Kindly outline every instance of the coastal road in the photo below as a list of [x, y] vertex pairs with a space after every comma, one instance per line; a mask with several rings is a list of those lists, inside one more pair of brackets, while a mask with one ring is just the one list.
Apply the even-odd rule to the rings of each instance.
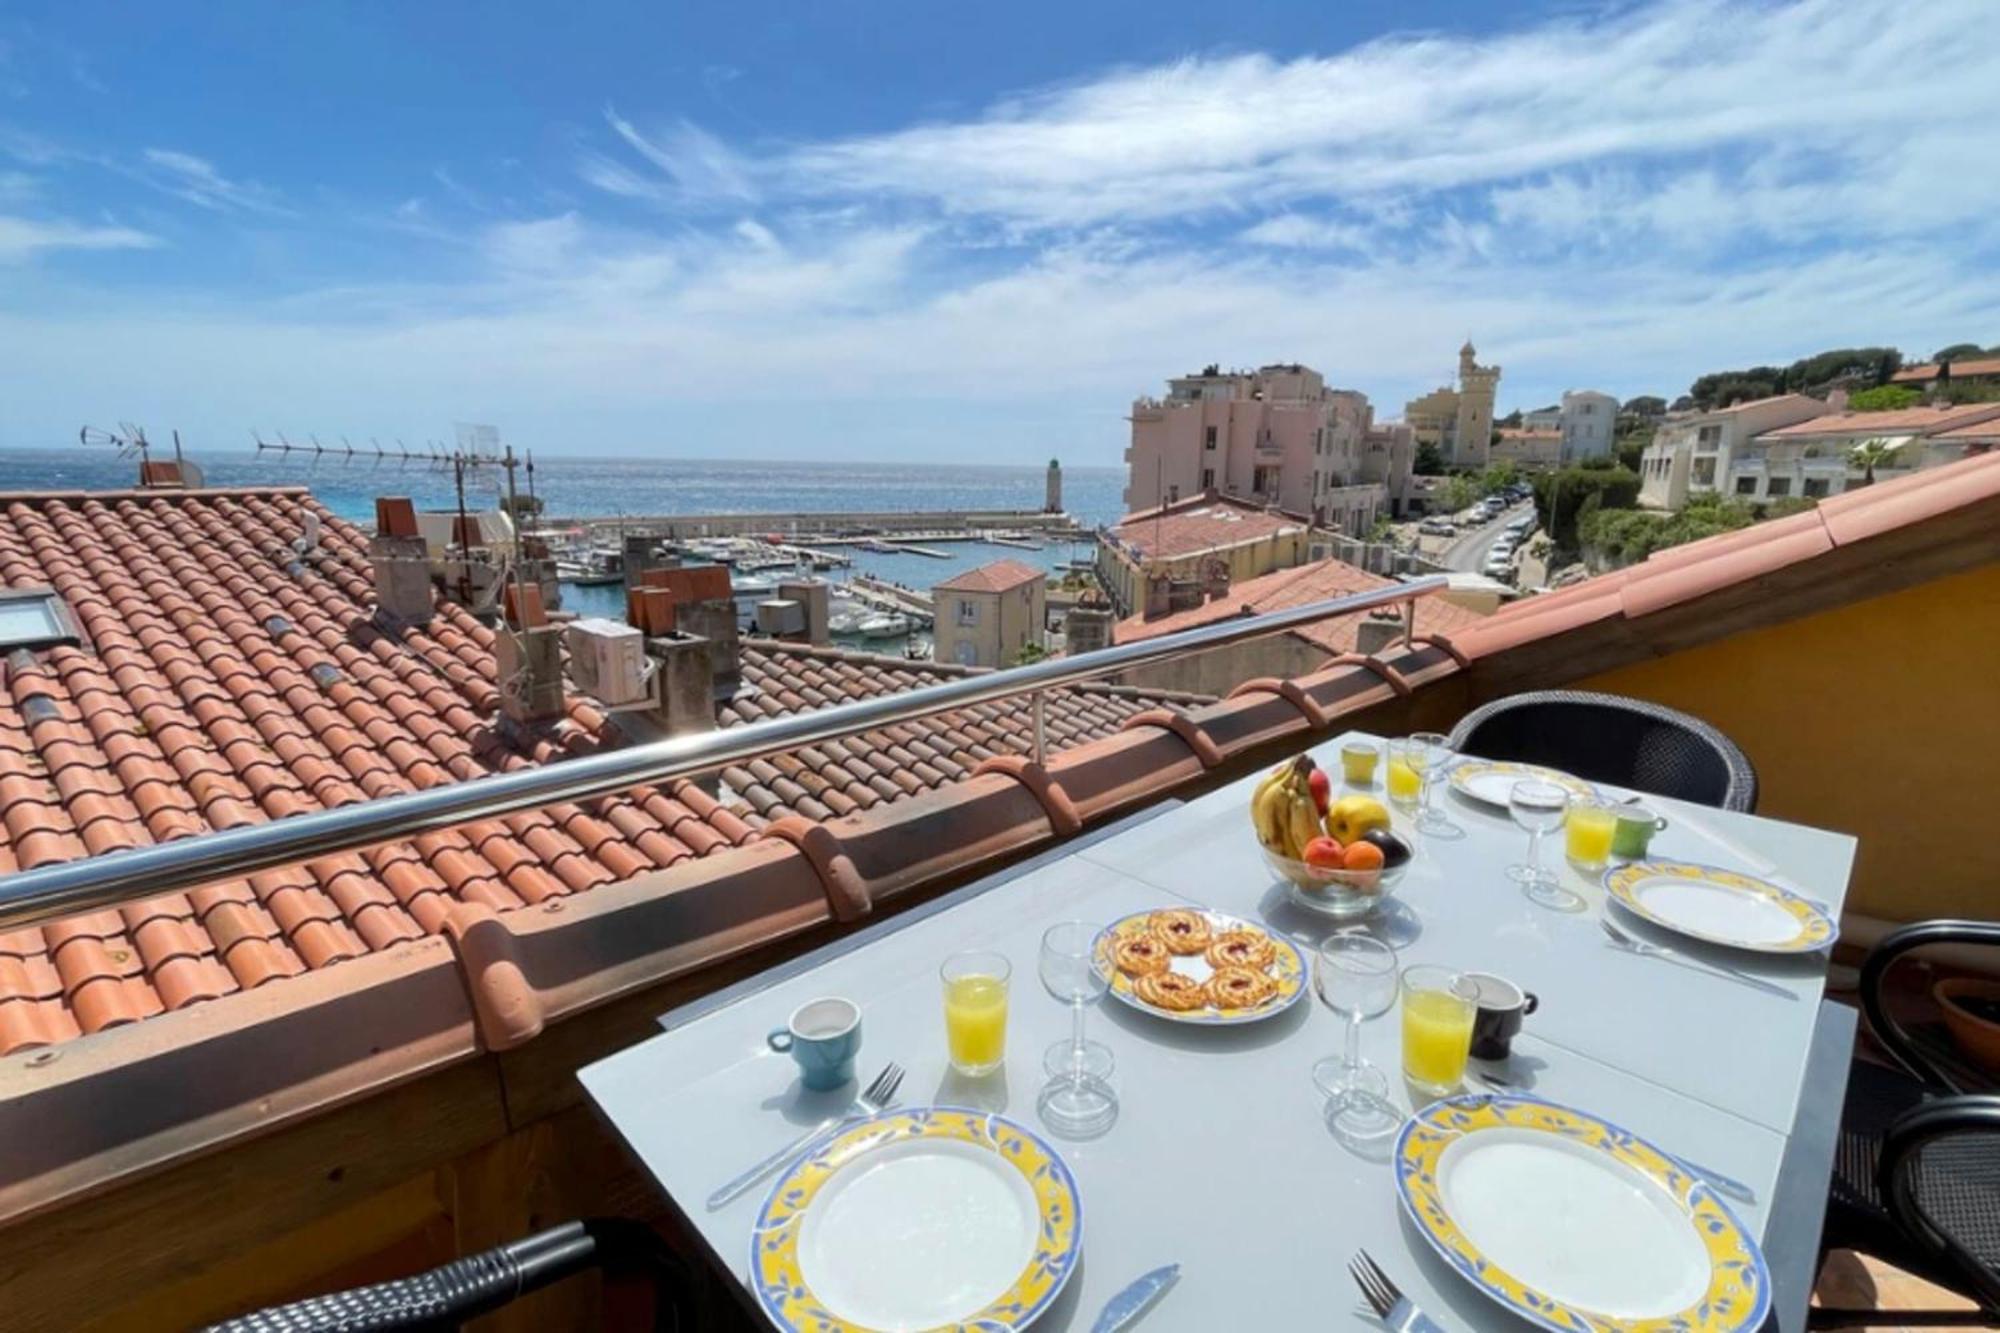
[[1509, 508], [1489, 523], [1454, 537], [1435, 558], [1450, 569], [1477, 573], [1483, 569], [1491, 549], [1506, 529], [1508, 522], [1524, 513], [1532, 511], [1532, 501], [1525, 501]]

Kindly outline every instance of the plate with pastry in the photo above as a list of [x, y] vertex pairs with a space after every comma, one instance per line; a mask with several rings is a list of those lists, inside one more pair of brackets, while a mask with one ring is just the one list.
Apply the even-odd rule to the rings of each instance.
[[1171, 1021], [1201, 1025], [1230, 1025], [1257, 1021], [1287, 1010], [1306, 994], [1305, 957], [1293, 942], [1254, 923], [1223, 913], [1193, 908], [1165, 908], [1128, 915], [1106, 927], [1095, 940], [1094, 961], [1112, 996], [1133, 1008]]

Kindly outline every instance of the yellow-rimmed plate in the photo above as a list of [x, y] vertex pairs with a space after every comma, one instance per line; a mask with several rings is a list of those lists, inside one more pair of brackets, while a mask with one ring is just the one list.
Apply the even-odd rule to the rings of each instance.
[[761, 1306], [779, 1329], [808, 1333], [869, 1333], [874, 1330], [973, 1326], [985, 1333], [1022, 1329], [1047, 1309], [1073, 1272], [1081, 1252], [1082, 1226], [1077, 1187], [1064, 1161], [1035, 1133], [1004, 1117], [978, 1110], [936, 1107], [887, 1112], [851, 1123], [794, 1163], [773, 1188], [758, 1216], [751, 1239], [750, 1275]]
[[[1252, 930], [1269, 939], [1274, 947], [1272, 961], [1262, 969], [1273, 983], [1269, 996], [1252, 1005], [1235, 1007], [1206, 1003], [1196, 1009], [1175, 1010], [1147, 1002], [1136, 989], [1138, 979], [1119, 970], [1114, 953], [1122, 941], [1150, 933], [1154, 911], [1135, 913], [1112, 923], [1097, 935], [1093, 948], [1094, 963], [1114, 998], [1139, 1011], [1179, 1023], [1214, 1026], [1255, 1022], [1285, 1011], [1304, 997], [1308, 980], [1304, 954], [1290, 940], [1258, 924], [1227, 914], [1209, 910], [1164, 908], [1157, 911], [1190, 910], [1208, 922], [1212, 936], [1228, 930]], [[1172, 956], [1170, 970], [1205, 985], [1214, 971], [1202, 953]]]
[[1555, 1333], [1746, 1333], [1762, 1324], [1771, 1306], [1770, 1275], [1756, 1242], [1708, 1185], [1647, 1141], [1585, 1112], [1523, 1096], [1475, 1096], [1436, 1102], [1404, 1124], [1395, 1151], [1398, 1190], [1407, 1216], [1443, 1258], [1496, 1303]]
[[1545, 781], [1561, 787], [1575, 800], [1595, 800], [1599, 794], [1591, 784], [1562, 771], [1535, 764], [1469, 758], [1458, 761], [1450, 770], [1448, 782], [1452, 789], [1472, 800], [1504, 809], [1508, 806], [1511, 788], [1515, 782], [1530, 779]]
[[1606, 871], [1602, 881], [1609, 896], [1636, 916], [1687, 937], [1745, 950], [1778, 954], [1806, 953], [1831, 947], [1839, 926], [1823, 905], [1786, 888], [1751, 875], [1714, 866], [1674, 861], [1636, 861]]

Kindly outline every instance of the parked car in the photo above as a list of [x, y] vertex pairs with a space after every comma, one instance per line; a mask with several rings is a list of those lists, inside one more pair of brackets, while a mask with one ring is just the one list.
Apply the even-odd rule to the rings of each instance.
[[1456, 527], [1450, 520], [1442, 518], [1430, 518], [1422, 521], [1419, 525], [1419, 531], [1424, 534], [1446, 536], [1455, 535]]

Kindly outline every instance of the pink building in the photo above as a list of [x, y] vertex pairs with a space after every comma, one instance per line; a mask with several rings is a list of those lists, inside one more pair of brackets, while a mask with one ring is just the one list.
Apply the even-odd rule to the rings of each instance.
[[1213, 365], [1196, 375], [1171, 380], [1165, 399], [1139, 398], [1132, 407], [1126, 510], [1135, 512], [1212, 491], [1310, 516], [1317, 522], [1363, 534], [1386, 507], [1385, 477], [1370, 475], [1365, 443], [1374, 421], [1366, 395], [1350, 390], [1328, 389], [1320, 373], [1298, 364], [1265, 366], [1254, 372], [1223, 372]]

